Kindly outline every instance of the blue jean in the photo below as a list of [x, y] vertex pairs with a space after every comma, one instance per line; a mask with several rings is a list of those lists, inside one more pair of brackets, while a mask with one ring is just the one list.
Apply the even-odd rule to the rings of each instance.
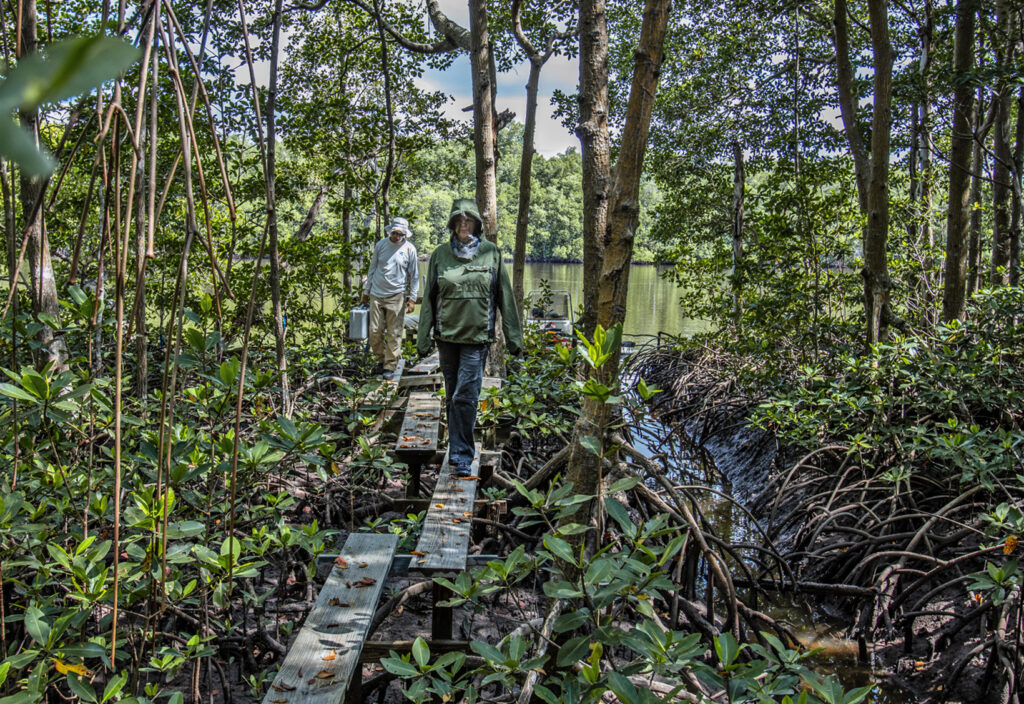
[[449, 465], [453, 467], [469, 467], [475, 454], [474, 431], [485, 363], [488, 351], [488, 344], [460, 344], [438, 341], [439, 362], [445, 385], [449, 441]]

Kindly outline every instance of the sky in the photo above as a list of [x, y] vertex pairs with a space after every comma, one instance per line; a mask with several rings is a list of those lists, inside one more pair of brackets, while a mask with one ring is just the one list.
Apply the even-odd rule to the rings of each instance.
[[[579, 147], [578, 139], [554, 118], [551, 97], [556, 89], [573, 93], [578, 82], [578, 60], [554, 56], [544, 66], [540, 75], [535, 145], [537, 152], [547, 157], [565, 152], [568, 147]], [[472, 86], [468, 54], [460, 51], [460, 55], [446, 71], [429, 69], [415, 83], [424, 90], [439, 90], [455, 97], [446, 104], [445, 116], [451, 119], [469, 123], [473, 114], [462, 110], [472, 104]], [[510, 109], [515, 113], [517, 123], [525, 122], [526, 84], [529, 74], [529, 61], [524, 61], [511, 71], [498, 74], [496, 111]], [[464, 27], [469, 26], [468, 5], [467, 0], [440, 0], [441, 8], [450, 19]]]

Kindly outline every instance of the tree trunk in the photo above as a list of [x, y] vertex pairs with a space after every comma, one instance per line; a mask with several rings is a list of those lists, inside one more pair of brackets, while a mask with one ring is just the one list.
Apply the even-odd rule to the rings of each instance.
[[[639, 43], [632, 80], [619, 160], [615, 168], [610, 195], [606, 232], [605, 245], [597, 287], [596, 321], [607, 330], [624, 321], [630, 269], [639, 214], [639, 191], [652, 111], [664, 52], [664, 43], [672, 0], [646, 0]], [[601, 483], [601, 459], [582, 445], [581, 440], [589, 435], [598, 437], [602, 448], [608, 448], [607, 435], [613, 411], [612, 405], [587, 398], [574, 430], [574, 442], [569, 461], [568, 476], [578, 494], [598, 495]], [[613, 388], [618, 382], [619, 347], [615, 347], [608, 361], [598, 368], [589, 370], [590, 377], [600, 384]], [[586, 524], [591, 506], [583, 503], [577, 510], [573, 521]], [[607, 145], [607, 121], [601, 121], [603, 133], [600, 138]], [[590, 86], [606, 92], [607, 80], [603, 84]], [[603, 35], [603, 47], [594, 48], [607, 51], [607, 35]], [[581, 103], [594, 98], [581, 93]]]
[[[27, 256], [30, 266], [32, 310], [35, 316], [45, 315], [50, 318], [39, 330], [38, 339], [41, 344], [41, 357], [36, 360], [38, 365], [52, 364], [55, 372], [64, 369], [66, 357], [66, 347], [62, 337], [55, 335], [50, 323], [59, 324], [60, 309], [46, 230], [42, 214], [42, 201], [44, 194], [44, 182], [28, 177], [21, 171], [19, 183], [24, 229], [28, 231]], [[28, 55], [37, 49], [37, 17], [35, 0], [24, 0], [21, 6], [22, 18], [21, 30], [22, 48], [20, 56]], [[22, 127], [30, 131], [38, 139], [39, 114], [37, 109], [19, 111]]]
[[388, 128], [387, 157], [384, 177], [380, 189], [383, 215], [385, 221], [390, 224], [391, 220], [390, 201], [390, 191], [394, 169], [395, 147], [395, 127], [393, 105], [391, 90], [391, 74], [387, 44], [383, 24], [378, 17], [378, 31], [380, 42], [381, 62], [386, 116]]
[[866, 329], [866, 342], [870, 345], [886, 340], [889, 321], [889, 297], [891, 286], [887, 265], [887, 237], [889, 221], [889, 198], [888, 173], [891, 131], [891, 86], [892, 60], [888, 29], [887, 0], [869, 0], [869, 19], [874, 60], [874, 99], [871, 142], [871, 168], [867, 199], [868, 208], [864, 242], [864, 268], [862, 273], [865, 283]]
[[733, 270], [732, 279], [735, 323], [739, 325], [743, 307], [742, 292], [744, 281], [743, 246], [745, 169], [742, 147], [739, 141], [735, 141], [733, 145], [734, 159], [734, 184], [732, 214], [732, 260]]
[[1015, 143], [1013, 157], [1012, 188], [1012, 203], [1010, 233], [1010, 260], [1009, 264], [1010, 286], [1017, 286], [1020, 281], [1020, 240], [1022, 224], [1022, 170], [1024, 170], [1024, 87], [1018, 93], [1016, 122], [1015, 129]]
[[1011, 179], [1012, 165], [1011, 138], [1012, 88], [1006, 78], [1013, 69], [1014, 49], [1016, 38], [1016, 9], [1010, 9], [1004, 0], [999, 3], [999, 25], [1003, 30], [1005, 40], [1001, 48], [999, 64], [1002, 77], [998, 84], [996, 116], [994, 125], [993, 148], [993, 176], [992, 193], [993, 215], [993, 242], [990, 266], [990, 281], [993, 286], [1006, 286], [1009, 282], [1010, 244], [1010, 198], [1012, 190]]
[[841, 115], [845, 133], [854, 159], [855, 173], [859, 204], [862, 215], [868, 212], [868, 192], [871, 166], [870, 157], [864, 141], [857, 116], [858, 96], [856, 92], [855, 76], [850, 59], [849, 35], [846, 0], [835, 0], [833, 11], [833, 38], [837, 63], [837, 85]]
[[532, 162], [534, 151], [539, 76], [543, 65], [543, 60], [533, 55], [530, 59], [530, 71], [527, 86], [527, 99], [519, 185], [519, 199], [513, 260], [513, 289], [518, 311], [522, 311], [524, 307], [524, 294], [525, 252], [529, 221], [529, 214], [532, 180]]
[[270, 274], [277, 367], [279, 372], [282, 392], [282, 408], [289, 408], [289, 393], [285, 344], [285, 336], [281, 290], [281, 271], [279, 245], [279, 233], [276, 208], [276, 118], [275, 114], [278, 74], [278, 68], [283, 0], [275, 0], [273, 19], [272, 40], [270, 63], [270, 81], [266, 109], [267, 133], [266, 188], [270, 265]]
[[[964, 314], [966, 283], [966, 243], [969, 220], [969, 202], [973, 135], [971, 122], [974, 91], [966, 81], [958, 81], [954, 96], [954, 111], [951, 137], [946, 249], [942, 319], [947, 322], [961, 318]], [[957, 5], [954, 70], [956, 76], [963, 77], [973, 69], [974, 53], [975, 0], [960, 0]]]
[[987, 156], [983, 148], [984, 136], [978, 131], [983, 115], [984, 102], [983, 88], [978, 87], [975, 105], [971, 151], [971, 160], [968, 166], [970, 170], [969, 221], [968, 250], [966, 267], [967, 273], [967, 297], [973, 296], [980, 286], [981, 265], [982, 186], [987, 166]]
[[935, 264], [932, 254], [934, 245], [932, 184], [933, 180], [932, 167], [931, 99], [928, 81], [932, 57], [934, 26], [931, 1], [926, 1], [925, 6], [925, 20], [921, 32], [921, 53], [918, 71], [920, 93], [914, 109], [914, 131], [912, 153], [910, 160], [911, 176], [911, 202], [916, 203], [920, 218], [919, 229], [912, 226], [909, 233], [912, 239], [916, 236], [920, 248], [925, 252], [922, 263], [923, 271], [919, 281], [919, 296], [923, 302], [925, 320], [934, 323], [937, 318], [934, 283], [932, 277]]
[[344, 192], [342, 210], [342, 227], [343, 241], [348, 259], [343, 271], [343, 284], [344, 290], [349, 291], [352, 289], [352, 276], [351, 235], [351, 212], [352, 190], [351, 185], [346, 182]]
[[485, 236], [493, 242], [497, 242], [497, 219], [494, 111], [491, 71], [493, 59], [487, 23], [487, 0], [471, 0], [469, 4], [471, 49], [470, 55], [473, 89], [474, 145], [476, 169], [476, 200], [482, 221]]
[[581, 0], [579, 13], [580, 41], [580, 99], [580, 122], [575, 131], [581, 144], [583, 204], [583, 316], [580, 324], [587, 337], [592, 336], [597, 320], [596, 306], [607, 221], [610, 172], [610, 144], [608, 130], [608, 33], [605, 0]]
[[870, 151], [864, 141], [857, 117], [858, 97], [855, 92], [855, 76], [851, 65], [846, 0], [835, 0], [833, 18], [833, 37], [837, 60], [837, 85], [845, 134], [854, 159], [858, 196], [862, 214], [866, 217], [863, 239], [864, 266], [862, 270], [866, 319], [865, 339], [868, 346], [886, 339], [890, 315], [889, 296], [891, 285], [887, 267], [887, 234], [889, 219], [888, 163], [890, 147], [891, 85], [892, 61], [886, 0], [869, 0], [868, 9], [874, 65], [873, 104]]

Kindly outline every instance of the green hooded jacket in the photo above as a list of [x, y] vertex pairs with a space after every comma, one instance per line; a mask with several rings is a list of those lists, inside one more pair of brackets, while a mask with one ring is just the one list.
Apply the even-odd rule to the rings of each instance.
[[450, 241], [436, 248], [430, 257], [418, 328], [418, 354], [426, 356], [433, 346], [433, 339], [460, 344], [489, 344], [495, 340], [496, 311], [501, 311], [502, 328], [509, 352], [514, 355], [519, 354], [523, 346], [522, 332], [513, 294], [499, 248], [487, 239], [481, 239], [478, 249], [471, 259], [458, 259]]

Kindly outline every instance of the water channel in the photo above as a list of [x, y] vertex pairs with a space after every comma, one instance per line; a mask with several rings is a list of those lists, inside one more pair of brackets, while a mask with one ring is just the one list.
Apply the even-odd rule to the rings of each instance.
[[[623, 331], [625, 335], [637, 338], [657, 336], [659, 332], [675, 336], [687, 336], [702, 329], [702, 322], [688, 316], [685, 306], [680, 300], [681, 291], [671, 279], [662, 276], [670, 270], [665, 266], [633, 265], [630, 272], [627, 308]], [[578, 308], [582, 301], [582, 263], [558, 263], [530, 262], [525, 265], [524, 290], [528, 295], [531, 290], [540, 289], [544, 281], [551, 290], [568, 290], [573, 308]], [[420, 261], [421, 282], [426, 280], [427, 261]], [[511, 278], [511, 262], [506, 263]]]

